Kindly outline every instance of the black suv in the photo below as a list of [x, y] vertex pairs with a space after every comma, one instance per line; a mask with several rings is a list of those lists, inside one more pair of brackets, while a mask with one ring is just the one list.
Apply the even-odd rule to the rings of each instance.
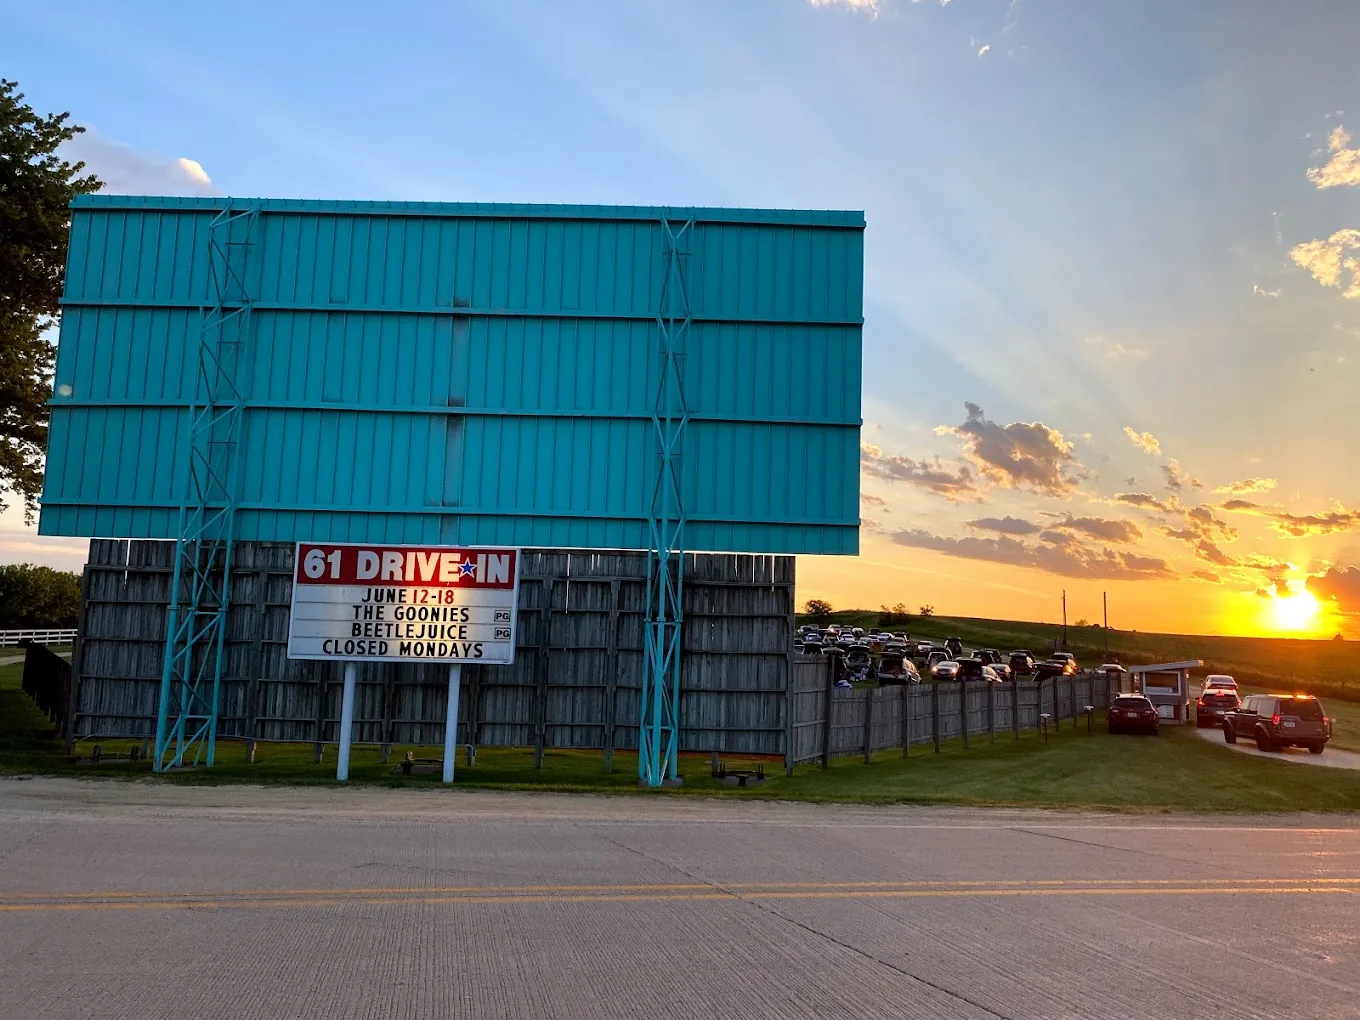
[[1221, 725], [1227, 714], [1236, 710], [1240, 705], [1240, 698], [1236, 691], [1224, 688], [1210, 688], [1205, 690], [1196, 702], [1195, 719], [1197, 728]]
[[1276, 751], [1289, 746], [1305, 747], [1314, 754], [1322, 754], [1332, 731], [1331, 721], [1324, 713], [1320, 701], [1309, 695], [1249, 695], [1236, 710], [1224, 715], [1223, 730], [1226, 743], [1235, 743], [1239, 737], [1255, 740], [1260, 751]]

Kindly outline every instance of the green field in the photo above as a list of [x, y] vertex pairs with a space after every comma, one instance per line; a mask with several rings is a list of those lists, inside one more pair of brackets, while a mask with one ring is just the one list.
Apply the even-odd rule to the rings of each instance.
[[[1206, 665], [1195, 676], [1217, 673], [1233, 674], [1240, 684], [1266, 690], [1300, 691], [1360, 701], [1360, 642], [1352, 641], [1226, 637], [1164, 634], [1110, 630], [1109, 651], [1115, 662], [1131, 664], [1202, 659]], [[909, 632], [914, 639], [938, 640], [955, 634], [970, 648], [993, 647], [1004, 653], [1023, 647], [1040, 657], [1052, 650], [1054, 640], [1061, 641], [1062, 627], [1058, 625], [952, 617], [912, 617], [906, 624], [896, 624], [887, 629]], [[1106, 661], [1104, 632], [1100, 628], [1068, 626], [1067, 650], [1073, 652], [1083, 666], [1094, 666]], [[855, 610], [832, 614], [831, 622], [866, 627], [878, 625], [879, 612]]]
[[[1196, 738], [1191, 731], [1166, 729], [1160, 738], [1110, 736], [1079, 727], [1052, 734], [1047, 745], [1035, 734], [999, 737], [994, 747], [975, 738], [971, 749], [947, 743], [939, 755], [922, 746], [904, 758], [900, 752], [881, 752], [867, 766], [858, 758], [836, 759], [828, 770], [809, 763], [787, 777], [780, 761], [765, 761], [769, 779], [757, 787], [724, 786], [710, 777], [708, 756], [684, 757], [680, 767], [686, 784], [678, 790], [638, 791], [635, 755], [616, 754], [613, 774], [604, 773], [599, 751], [548, 751], [542, 769], [534, 768], [532, 751], [524, 749], [481, 749], [472, 768], [460, 757], [457, 772], [458, 787], [526, 791], [558, 791], [677, 796], [711, 796], [827, 802], [943, 804], [1102, 808], [1122, 810], [1286, 811], [1360, 811], [1360, 772], [1311, 767], [1236, 754]], [[132, 765], [69, 764], [50, 724], [19, 689], [18, 666], [0, 667], [0, 774], [48, 774], [198, 785], [236, 783], [334, 786], [336, 748], [327, 746], [322, 764], [315, 764], [311, 745], [260, 745], [255, 764], [246, 764], [243, 744], [220, 742], [216, 767], [154, 777], [146, 761]], [[408, 748], [394, 747], [391, 764], [383, 765], [376, 747], [356, 747], [352, 753], [351, 784], [422, 789], [437, 797], [443, 788], [438, 775], [402, 776], [395, 765]], [[105, 752], [125, 752], [138, 742], [105, 740]], [[438, 748], [415, 748], [416, 757], [437, 757]], [[750, 764], [749, 760], [728, 756], [731, 767]], [[88, 743], [77, 749], [88, 756]]]

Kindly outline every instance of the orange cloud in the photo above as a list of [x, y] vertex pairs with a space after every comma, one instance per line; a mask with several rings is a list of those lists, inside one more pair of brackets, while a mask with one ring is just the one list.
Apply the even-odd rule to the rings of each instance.
[[1148, 432], [1138, 432], [1130, 426], [1124, 426], [1123, 431], [1133, 444], [1150, 455], [1160, 455], [1161, 451], [1160, 443], [1156, 436]]
[[1328, 163], [1321, 167], [1314, 168], [1307, 170], [1307, 179], [1319, 189], [1326, 189], [1331, 187], [1360, 185], [1360, 149], [1349, 148], [1352, 138], [1343, 126], [1337, 126], [1331, 133], [1329, 140], [1329, 151], [1333, 154]]
[[1213, 491], [1217, 494], [1224, 494], [1238, 496], [1271, 491], [1277, 487], [1277, 480], [1272, 478], [1257, 478], [1253, 477], [1232, 482], [1216, 487]]
[[982, 502], [983, 498], [972, 473], [966, 465], [961, 465], [956, 469], [946, 467], [937, 456], [933, 463], [902, 456], [887, 456], [880, 447], [865, 443], [861, 447], [861, 468], [864, 474], [891, 482], [899, 481], [922, 488], [953, 502]]
[[1288, 537], [1299, 538], [1360, 530], [1360, 511], [1343, 507], [1322, 513], [1298, 514], [1240, 499], [1234, 499], [1221, 504], [1221, 509], [1231, 512], [1242, 513], [1269, 519], [1273, 529]]
[[961, 426], [938, 426], [936, 434], [957, 436], [961, 439], [965, 455], [987, 481], [1004, 488], [1026, 489], [1046, 495], [1067, 496], [1079, 485], [1079, 477], [1067, 470], [1081, 466], [1073, 454], [1074, 446], [1058, 431], [1038, 422], [1028, 423], [1018, 422], [1003, 426], [986, 419], [982, 408], [974, 403], [965, 403], [966, 419]]
[[[1348, 253], [1360, 249], [1360, 230], [1342, 229], [1324, 240], [1315, 240], [1299, 244], [1290, 250], [1290, 257], [1297, 265], [1306, 270], [1323, 286], [1342, 289], [1342, 297], [1349, 299], [1360, 299], [1360, 260]], [[1349, 282], [1343, 285], [1343, 274], [1349, 274]]]
[[1033, 568], [1056, 575], [1079, 578], [1139, 580], [1175, 577], [1166, 560], [1098, 547], [1086, 546], [1071, 535], [1061, 535], [1032, 545], [1007, 536], [981, 538], [973, 536], [958, 538], [935, 535], [920, 528], [894, 532], [890, 538], [895, 544], [936, 551], [950, 556]]

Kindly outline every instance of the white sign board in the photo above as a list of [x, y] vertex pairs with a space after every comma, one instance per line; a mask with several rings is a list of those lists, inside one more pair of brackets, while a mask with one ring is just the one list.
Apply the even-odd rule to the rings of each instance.
[[316, 660], [511, 664], [515, 654], [519, 557], [518, 549], [297, 543], [287, 657]]

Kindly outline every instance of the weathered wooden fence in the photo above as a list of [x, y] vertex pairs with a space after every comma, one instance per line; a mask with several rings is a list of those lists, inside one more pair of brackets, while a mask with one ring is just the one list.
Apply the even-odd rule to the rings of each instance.
[[908, 754], [913, 746], [939, 746], [942, 741], [959, 739], [966, 745], [1039, 728], [1042, 715], [1049, 715], [1049, 727], [1057, 732], [1082, 720], [1087, 705], [1102, 713], [1118, 690], [1104, 673], [1057, 677], [1038, 682], [1020, 680], [1001, 684], [959, 682], [843, 689], [832, 687], [829, 658], [797, 657], [790, 692], [789, 765], [850, 755], [869, 755], [878, 750], [901, 749]]
[[[647, 558], [642, 554], [525, 550], [522, 558], [516, 664], [509, 666], [466, 666], [460, 704], [459, 743], [536, 748], [603, 748], [605, 753], [637, 747]], [[787, 556], [697, 554], [686, 556], [680, 717], [682, 750], [783, 754], [787, 743], [785, 700], [793, 665], [794, 559]], [[173, 542], [95, 540], [84, 572], [81, 632], [74, 650], [76, 682], [71, 687], [71, 738], [153, 735], [174, 554]], [[339, 664], [288, 660], [286, 646], [293, 567], [292, 544], [237, 543], [232, 574], [219, 723], [220, 737], [331, 743], [338, 737], [341, 685]], [[384, 745], [442, 743], [447, 695], [446, 666], [369, 663], [359, 665], [353, 740]]]
[[55, 724], [58, 735], [64, 736], [67, 731], [67, 715], [70, 698], [72, 671], [70, 664], [41, 644], [30, 644], [26, 647], [22, 678], [22, 690], [29, 695], [43, 713]]

